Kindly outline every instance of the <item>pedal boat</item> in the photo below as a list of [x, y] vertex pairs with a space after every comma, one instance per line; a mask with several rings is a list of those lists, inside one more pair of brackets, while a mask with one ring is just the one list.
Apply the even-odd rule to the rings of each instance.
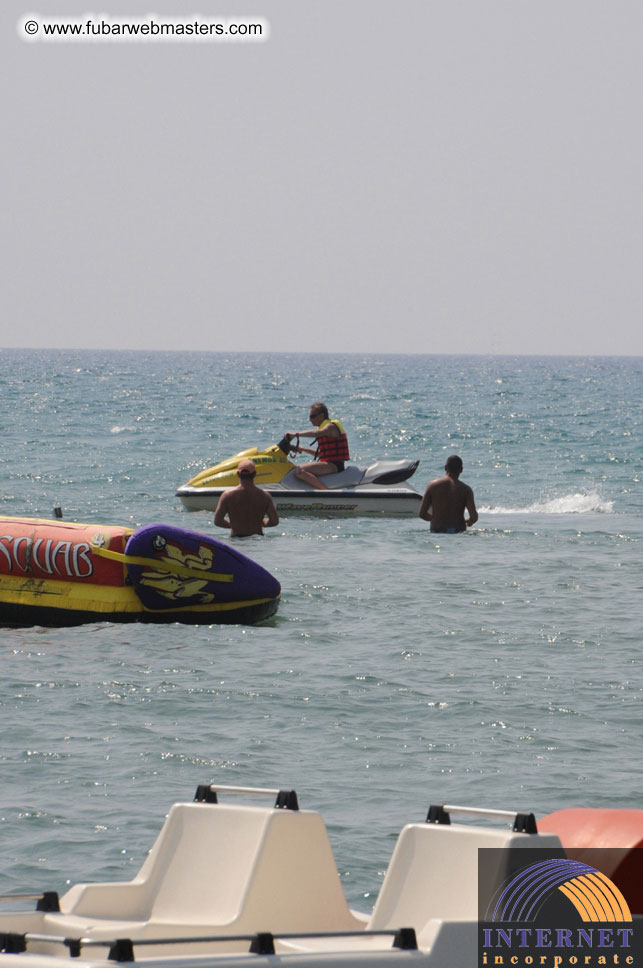
[[[493, 891], [542, 859], [570, 867], [587, 844], [601, 846], [602, 866], [589, 867], [604, 888], [608, 877], [612, 899], [620, 893], [621, 871], [629, 866], [631, 892], [620, 913], [643, 910], [640, 847], [643, 837], [643, 810], [562, 810], [546, 818], [540, 833], [533, 814], [442, 805], [430, 806], [425, 822], [409, 822], [399, 834], [373, 910], [369, 915], [348, 908], [322, 817], [315, 811], [300, 809], [296, 791], [199, 785], [193, 802], [174, 803], [137, 876], [129, 882], [75, 884], [61, 896], [51, 888], [35, 894], [5, 895], [0, 899], [24, 910], [0, 913], [0, 968], [107, 968], [117, 962], [156, 968], [269, 968], [276, 965], [293, 968], [469, 968], [477, 964], [542, 964], [539, 951], [521, 950], [521, 961], [497, 960], [492, 951], [480, 962], [479, 892], [495, 898]], [[616, 933], [620, 918], [605, 907], [593, 930]], [[274, 806], [237, 805], [226, 801], [236, 796], [275, 797]], [[455, 813], [467, 814], [464, 823], [451, 821]], [[25, 904], [36, 901], [36, 910], [24, 911]]]
[[163, 524], [150, 524], [135, 530], [125, 527], [70, 523], [59, 520], [0, 517], [0, 626], [23, 627], [35, 625], [65, 627], [100, 621], [198, 624], [231, 623], [254, 624], [277, 612], [281, 585], [268, 571], [232, 546], [209, 536]]
[[255, 483], [270, 492], [281, 515], [296, 512], [359, 515], [373, 514], [418, 515], [422, 496], [407, 482], [418, 467], [419, 460], [382, 460], [364, 468], [349, 463], [342, 472], [324, 476], [323, 481], [328, 490], [318, 490], [295, 477], [296, 464], [289, 459], [291, 444], [286, 438], [262, 451], [253, 447], [202, 471], [177, 490], [176, 494], [186, 509], [194, 511], [214, 511], [222, 492], [239, 484], [236, 471], [240, 461], [249, 457], [255, 463], [257, 471]]

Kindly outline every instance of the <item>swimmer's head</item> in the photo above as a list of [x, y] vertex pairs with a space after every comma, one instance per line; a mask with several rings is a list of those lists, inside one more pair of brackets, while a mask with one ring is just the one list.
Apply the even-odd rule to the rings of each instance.
[[244, 479], [246, 480], [254, 478], [256, 474], [256, 467], [253, 461], [249, 459], [244, 459], [239, 464], [237, 470], [237, 474], [240, 479]]

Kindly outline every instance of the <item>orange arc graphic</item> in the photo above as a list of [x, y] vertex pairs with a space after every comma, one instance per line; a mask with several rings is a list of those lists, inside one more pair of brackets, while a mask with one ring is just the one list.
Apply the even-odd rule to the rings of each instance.
[[618, 887], [614, 884], [604, 875], [598, 871], [588, 875], [581, 875], [568, 881], [559, 887], [560, 891], [570, 900], [580, 915], [583, 921], [606, 922], [623, 921], [631, 921], [632, 917], [627, 902]]
[[576, 878], [559, 886], [559, 890], [570, 900], [580, 915], [583, 921], [588, 922], [594, 922], [608, 920], [605, 916], [601, 916], [602, 912], [596, 909], [591, 899], [587, 897], [586, 892], [580, 888]]

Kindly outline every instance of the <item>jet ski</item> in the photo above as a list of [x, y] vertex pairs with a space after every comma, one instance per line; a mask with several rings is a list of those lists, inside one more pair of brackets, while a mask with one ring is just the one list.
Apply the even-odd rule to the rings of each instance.
[[238, 485], [237, 468], [241, 460], [251, 458], [256, 467], [256, 485], [270, 492], [280, 514], [303, 512], [340, 513], [359, 515], [372, 513], [417, 515], [421, 501], [421, 494], [407, 482], [419, 465], [419, 460], [380, 460], [364, 468], [348, 462], [343, 471], [323, 476], [327, 490], [316, 489], [295, 477], [295, 465], [289, 458], [298, 440], [285, 438], [263, 450], [256, 448], [247, 449], [199, 473], [175, 492], [187, 510], [215, 510], [220, 496], [225, 490]]

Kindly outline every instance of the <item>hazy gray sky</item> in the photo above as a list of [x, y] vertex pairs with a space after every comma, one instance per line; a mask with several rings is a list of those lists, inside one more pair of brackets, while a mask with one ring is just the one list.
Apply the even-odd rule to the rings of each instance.
[[[3, 109], [3, 307], [0, 346], [454, 353], [643, 354], [643, 52], [642, 0], [339, 0], [103, 0], [99, 5], [69, 0], [4, 1], [2, 12]], [[134, 19], [152, 13], [159, 18], [262, 17], [271, 28], [264, 43], [50, 42], [22, 38], [25, 16], [70, 18], [89, 13], [93, 18]]]

